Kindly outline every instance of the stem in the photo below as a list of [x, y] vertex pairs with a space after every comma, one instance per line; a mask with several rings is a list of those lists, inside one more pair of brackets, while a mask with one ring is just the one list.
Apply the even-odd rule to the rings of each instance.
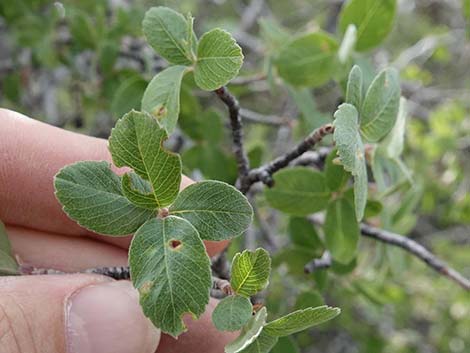
[[[427, 265], [442, 275], [448, 278], [456, 283], [466, 290], [470, 292], [470, 280], [448, 265], [428, 250], [422, 245], [413, 240], [402, 235], [361, 223], [360, 226], [361, 236], [368, 237], [380, 241], [384, 243], [399, 247], [413, 255], [422, 261]], [[314, 215], [307, 218], [313, 223], [321, 226], [324, 222], [323, 218], [316, 215]]]
[[241, 181], [245, 178], [249, 171], [249, 163], [243, 144], [243, 136], [242, 121], [239, 113], [240, 109], [239, 104], [237, 100], [229, 91], [226, 87], [222, 87], [214, 91], [222, 102], [228, 107], [231, 127], [233, 146], [233, 150], [237, 163], [239, 175]]
[[278, 157], [272, 161], [258, 168], [252, 170], [248, 173], [247, 177], [242, 180], [241, 192], [247, 193], [253, 184], [260, 181], [269, 186], [273, 186], [272, 176], [275, 172], [287, 166], [291, 162], [300, 156], [322, 140], [325, 136], [334, 133], [334, 126], [331, 124], [326, 124], [316, 129], [296, 146], [285, 154]]
[[326, 269], [332, 266], [332, 259], [331, 255], [329, 251], [324, 251], [323, 255], [318, 259], [314, 259], [305, 265], [304, 269], [305, 273], [312, 273], [317, 270], [322, 269]]
[[399, 247], [412, 254], [439, 273], [460, 285], [463, 288], [470, 291], [470, 280], [465, 277], [433, 254], [422, 245], [407, 237], [368, 225], [361, 222], [360, 226], [361, 234], [366, 237], [372, 238], [379, 241]]

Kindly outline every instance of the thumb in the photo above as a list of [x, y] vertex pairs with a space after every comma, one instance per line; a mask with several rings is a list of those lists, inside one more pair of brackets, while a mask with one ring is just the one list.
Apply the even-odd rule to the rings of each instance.
[[63, 275], [55, 276], [0, 277], [0, 352], [5, 353], [34, 353], [38, 352], [57, 353], [154, 353], [159, 343], [160, 333], [143, 314], [139, 305], [137, 293], [129, 281], [112, 281], [101, 276], [85, 275]]

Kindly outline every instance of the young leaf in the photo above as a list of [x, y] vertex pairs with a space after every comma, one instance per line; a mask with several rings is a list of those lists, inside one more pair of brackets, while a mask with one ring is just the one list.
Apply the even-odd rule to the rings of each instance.
[[271, 260], [268, 252], [265, 249], [259, 248], [254, 251], [245, 250], [241, 253], [237, 253], [232, 260], [231, 279], [231, 285], [234, 292], [241, 296], [250, 297], [266, 287], [269, 282], [269, 277], [271, 269]]
[[326, 305], [314, 308], [309, 308], [302, 310], [298, 310], [278, 319], [268, 323], [265, 325], [264, 330], [269, 335], [281, 337], [290, 335], [304, 330], [313, 326], [318, 325], [335, 317], [341, 312], [339, 308], [330, 307]]
[[326, 185], [326, 181], [323, 174], [304, 167], [295, 167], [282, 170], [274, 174], [274, 187], [265, 190], [266, 198], [270, 205], [275, 208], [287, 213], [300, 216], [304, 216], [321, 210], [325, 208], [330, 197], [330, 193]]
[[381, 43], [383, 40], [392, 29], [396, 10], [396, 0], [350, 0], [343, 8], [340, 15], [339, 23], [339, 27], [342, 33], [345, 32], [349, 24], [354, 24], [357, 28], [357, 40], [356, 49], [359, 51], [364, 51], [374, 47]]
[[239, 352], [242, 353], [267, 353], [271, 351], [271, 350], [276, 344], [279, 338], [274, 336], [270, 335], [263, 330], [259, 336], [247, 347], [241, 351]]
[[248, 322], [243, 328], [239, 336], [232, 342], [225, 346], [225, 353], [236, 353], [241, 352], [251, 344], [261, 333], [266, 322], [267, 314], [266, 307], [262, 307]]
[[360, 232], [355, 218], [355, 214], [354, 210], [347, 199], [341, 198], [331, 202], [328, 207], [324, 227], [325, 239], [326, 247], [330, 252], [334, 260], [344, 264], [349, 263], [356, 256], [357, 248]]
[[[198, 42], [194, 33], [192, 27], [188, 26], [187, 20], [182, 15], [167, 7], [154, 7], [146, 12], [143, 22], [143, 31], [148, 42], [158, 54], [173, 64], [180, 65], [191, 65], [193, 60], [192, 56], [194, 49], [194, 44]], [[193, 40], [188, 41], [189, 37]]]
[[151, 80], [144, 93], [142, 100], [142, 110], [152, 114], [161, 124], [170, 135], [172, 133], [176, 126], [179, 114], [180, 106], [180, 94], [181, 82], [186, 69], [188, 69], [184, 66], [172, 66], [159, 73]]
[[141, 305], [146, 316], [162, 331], [176, 337], [186, 329], [182, 320], [183, 314], [190, 313], [195, 317], [199, 317], [204, 311], [209, 299], [209, 290], [211, 283], [210, 261], [206, 253], [204, 245], [195, 228], [186, 220], [172, 216], [161, 219], [155, 218], [145, 223], [135, 234], [129, 250], [129, 261], [131, 269], [131, 277], [134, 285], [139, 291]]
[[8, 238], [4, 224], [0, 221], [0, 276], [7, 275], [19, 275], [18, 265], [12, 253], [11, 249], [11, 245]]
[[225, 85], [237, 75], [243, 63], [243, 58], [242, 50], [233, 37], [227, 32], [221, 29], [217, 28], [204, 34], [200, 39], [197, 50], [197, 61], [194, 70], [194, 76], [196, 84], [203, 90], [211, 91]]
[[282, 48], [275, 62], [280, 76], [286, 81], [295, 86], [305, 86], [314, 87], [322, 85], [332, 78], [336, 68], [336, 53], [338, 49], [338, 44], [335, 39], [322, 32], [317, 32], [304, 35], [297, 38]]
[[340, 165], [336, 164], [334, 161], [337, 157], [337, 151], [335, 148], [327, 157], [325, 163], [325, 175], [328, 187], [332, 191], [338, 191], [344, 187], [350, 178], [350, 174]]
[[406, 99], [402, 97], [400, 100], [399, 108], [397, 118], [395, 124], [390, 132], [382, 142], [380, 148], [385, 151], [386, 156], [393, 159], [399, 158], [403, 151], [404, 146], [405, 128], [407, 114]]
[[[153, 194], [154, 204], [154, 209], [164, 207], [172, 203], [178, 194], [181, 178], [181, 161], [179, 156], [164, 149], [163, 143], [167, 138], [167, 134], [157, 121], [148, 114], [135, 111], [131, 111], [118, 121], [109, 138], [109, 147], [114, 163], [117, 167], [122, 167], [126, 166], [131, 168], [141, 177], [150, 182], [152, 189], [152, 193], [141, 193], [140, 197], [142, 203], [149, 203], [149, 195]], [[137, 190], [134, 190], [134, 197], [130, 200], [135, 202], [134, 199], [139, 197]]]
[[54, 180], [55, 192], [57, 198], [62, 205], [65, 213], [83, 227], [98, 233], [110, 235], [127, 235], [134, 232], [145, 222], [155, 215], [153, 211], [135, 206], [122, 194], [121, 185], [121, 178], [112, 172], [108, 163], [103, 161], [84, 161], [66, 166], [57, 173]]
[[194, 183], [183, 190], [178, 196], [170, 208], [170, 214], [176, 215], [189, 221], [198, 231], [202, 239], [209, 240], [221, 240], [233, 238], [243, 233], [251, 223], [253, 215], [253, 211], [251, 206], [245, 196], [232, 186], [223, 182], [215, 181], [210, 180]]
[[346, 102], [354, 106], [359, 112], [362, 105], [362, 100], [363, 92], [362, 94], [363, 82], [363, 78], [362, 71], [358, 65], [354, 65], [350, 72], [347, 84], [346, 97]]
[[354, 177], [354, 201], [357, 221], [360, 221], [363, 217], [365, 207], [367, 199], [367, 173], [364, 146], [359, 132], [358, 113], [355, 107], [350, 104], [345, 103], [340, 106], [334, 115], [335, 119], [334, 123], [335, 127], [334, 138], [340, 159], [344, 169], [352, 173]]
[[249, 299], [245, 297], [235, 295], [233, 296], [228, 296], [220, 301], [212, 313], [212, 320], [216, 328], [220, 331], [236, 331], [242, 328], [252, 316], [252, 305]]
[[399, 83], [398, 72], [394, 69], [389, 68], [382, 71], [377, 75], [369, 87], [365, 97], [361, 112], [361, 120], [360, 122], [362, 135], [368, 140], [372, 142], [376, 142], [389, 133], [396, 121], [399, 106], [400, 94], [400, 87]]

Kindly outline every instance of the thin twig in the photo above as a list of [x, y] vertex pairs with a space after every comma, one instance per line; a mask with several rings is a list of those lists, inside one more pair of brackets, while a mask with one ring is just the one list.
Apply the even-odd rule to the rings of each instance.
[[331, 124], [326, 124], [316, 129], [296, 146], [294, 148], [270, 162], [262, 166], [250, 171], [246, 177], [242, 179], [241, 188], [241, 192], [246, 193], [251, 187], [255, 183], [260, 181], [269, 186], [273, 186], [272, 174], [285, 167], [291, 162], [306, 152], [322, 140], [325, 136], [334, 133], [334, 126]]
[[443, 261], [441, 260], [420, 244], [411, 239], [404, 236], [381, 229], [362, 223], [360, 225], [361, 234], [366, 237], [372, 238], [376, 240], [402, 248], [415, 256], [439, 273], [447, 277], [455, 282], [465, 289], [470, 291], [470, 280], [465, 277], [454, 269], [449, 266]]
[[289, 120], [283, 117], [272, 115], [266, 115], [246, 109], [242, 108], [238, 111], [241, 117], [248, 122], [258, 123], [263, 124], [275, 126], [289, 125]]
[[[392, 245], [399, 247], [413, 255], [422, 261], [437, 272], [448, 278], [456, 283], [466, 290], [470, 292], [470, 280], [448, 265], [428, 250], [422, 245], [411, 239], [402, 235], [361, 223], [360, 226], [361, 235], [367, 237]], [[307, 217], [313, 224], [323, 224], [324, 222], [322, 215], [314, 215]]]
[[314, 259], [305, 265], [304, 269], [305, 273], [312, 273], [317, 270], [322, 269], [326, 269], [332, 266], [332, 259], [331, 255], [329, 251], [324, 251], [320, 259]]
[[226, 105], [229, 111], [230, 122], [231, 126], [232, 137], [233, 147], [232, 145], [233, 150], [237, 163], [238, 171], [240, 179], [245, 178], [249, 171], [249, 163], [243, 144], [243, 136], [242, 121], [239, 113], [240, 109], [239, 104], [237, 100], [229, 91], [226, 87], [222, 87], [214, 91], [222, 102]]

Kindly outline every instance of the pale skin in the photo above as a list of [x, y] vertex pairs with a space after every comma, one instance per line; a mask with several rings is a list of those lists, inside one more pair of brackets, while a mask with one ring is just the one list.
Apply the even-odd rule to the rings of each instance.
[[[111, 160], [107, 147], [107, 141], [67, 131], [45, 124], [8, 110], [0, 109], [0, 219], [6, 224], [13, 251], [23, 262], [40, 268], [51, 268], [72, 272], [94, 267], [127, 265], [127, 251], [131, 237], [115, 238], [95, 234], [80, 227], [64, 214], [54, 195], [53, 186], [53, 176], [65, 165], [81, 160]], [[60, 353], [64, 352], [83, 353], [94, 352], [93, 347], [82, 350], [70, 343], [65, 328], [68, 324], [66, 302], [77, 293], [90, 286], [109, 283], [109, 279], [98, 276], [78, 274], [80, 275], [0, 277], [0, 353], [22, 353], [37, 352]], [[216, 301], [211, 301], [205, 314], [197, 321], [185, 318], [189, 330], [177, 340], [148, 328], [146, 319], [138, 317], [130, 328], [120, 326], [124, 322], [121, 318], [129, 309], [116, 306], [117, 299], [109, 298], [107, 314], [115, 316], [116, 322], [108, 345], [116, 345], [116, 340], [122, 340], [115, 352], [127, 352], [126, 347], [137, 347], [142, 353], [153, 352], [158, 345], [157, 353], [203, 353], [222, 353], [224, 345], [235, 338], [235, 333], [221, 333], [213, 327], [210, 316]], [[208, 253], [211, 257], [224, 248], [226, 243], [205, 242]], [[181, 189], [193, 182], [189, 178], [183, 177]], [[138, 308], [136, 298], [129, 306]], [[139, 341], [144, 331], [149, 333]], [[115, 332], [122, 328], [126, 332]], [[139, 334], [132, 334], [132, 328]]]

